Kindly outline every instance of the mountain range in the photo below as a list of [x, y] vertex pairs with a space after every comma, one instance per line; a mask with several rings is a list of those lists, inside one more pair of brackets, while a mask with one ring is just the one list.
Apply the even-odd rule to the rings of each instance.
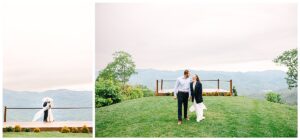
[[[226, 81], [233, 80], [233, 86], [235, 86], [238, 92], [238, 95], [247, 96], [255, 98], [264, 98], [265, 93], [272, 91], [282, 94], [282, 97], [289, 97], [288, 102], [293, 104], [297, 102], [297, 89], [288, 90], [288, 86], [285, 79], [286, 75], [285, 71], [275, 70], [244, 72], [235, 72], [213, 71], [191, 70], [191, 74], [198, 74], [201, 80], [213, 80], [220, 79], [220, 81]], [[171, 81], [164, 81], [163, 86], [164, 89], [173, 89], [174, 87], [176, 78], [183, 75], [183, 70], [169, 71], [164, 70], [146, 69], [137, 69], [137, 74], [131, 76], [129, 83], [134, 85], [136, 84], [140, 84], [144, 85], [153, 90], [155, 90], [155, 81], [162, 79], [173, 80]], [[203, 81], [203, 88], [217, 88], [217, 82], [207, 81]], [[220, 88], [222, 89], [229, 90], [229, 82], [220, 82]]]

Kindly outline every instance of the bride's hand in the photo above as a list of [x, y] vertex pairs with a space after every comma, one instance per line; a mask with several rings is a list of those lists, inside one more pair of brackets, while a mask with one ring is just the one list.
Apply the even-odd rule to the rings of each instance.
[[175, 101], [177, 98], [176, 96], [173, 97]]

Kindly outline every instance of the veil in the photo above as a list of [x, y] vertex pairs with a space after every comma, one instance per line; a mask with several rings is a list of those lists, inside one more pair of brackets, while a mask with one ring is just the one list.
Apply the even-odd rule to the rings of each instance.
[[[40, 118], [41, 118], [44, 112], [45, 111], [49, 109], [51, 109], [52, 105], [53, 107], [53, 99], [49, 97], [46, 97], [41, 100], [44, 102], [50, 102], [50, 104], [48, 104], [48, 105], [44, 107], [35, 114], [32, 120], [32, 121], [36, 121]], [[51, 114], [50, 120], [51, 122], [51, 117], [52, 119], [53, 122], [53, 118], [52, 111]], [[50, 106], [51, 104], [51, 107]]]

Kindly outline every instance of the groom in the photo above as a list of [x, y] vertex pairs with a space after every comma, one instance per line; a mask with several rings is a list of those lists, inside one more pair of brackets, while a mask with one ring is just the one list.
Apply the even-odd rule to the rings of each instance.
[[[43, 120], [45, 122], [47, 122], [48, 114], [48, 109], [44, 111], [44, 115]], [[48, 103], [46, 100], [43, 104], [43, 107], [45, 107], [49, 104]]]
[[184, 118], [187, 120], [189, 120], [189, 117], [187, 116], [188, 100], [191, 97], [190, 86], [191, 79], [189, 77], [190, 73], [189, 70], [185, 70], [184, 73], [184, 75], [178, 78], [177, 78], [174, 90], [174, 99], [177, 99], [178, 105], [178, 125], [181, 125], [182, 123], [182, 103], [184, 107]]

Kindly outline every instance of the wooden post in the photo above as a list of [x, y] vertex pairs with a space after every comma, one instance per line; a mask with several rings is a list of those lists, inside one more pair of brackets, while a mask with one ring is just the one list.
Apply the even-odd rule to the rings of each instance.
[[158, 80], [156, 80], [156, 97], [158, 94]]
[[7, 110], [7, 106], [5, 106], [4, 109], [4, 122], [6, 122], [6, 118]]
[[220, 80], [219, 79], [217, 80], [218, 84], [217, 82], [218, 86], [218, 91], [220, 88]]
[[161, 79], [161, 92], [163, 89], [163, 79]]
[[232, 91], [233, 88], [232, 87], [232, 80], [230, 80], [230, 96], [232, 96], [233, 89]]

